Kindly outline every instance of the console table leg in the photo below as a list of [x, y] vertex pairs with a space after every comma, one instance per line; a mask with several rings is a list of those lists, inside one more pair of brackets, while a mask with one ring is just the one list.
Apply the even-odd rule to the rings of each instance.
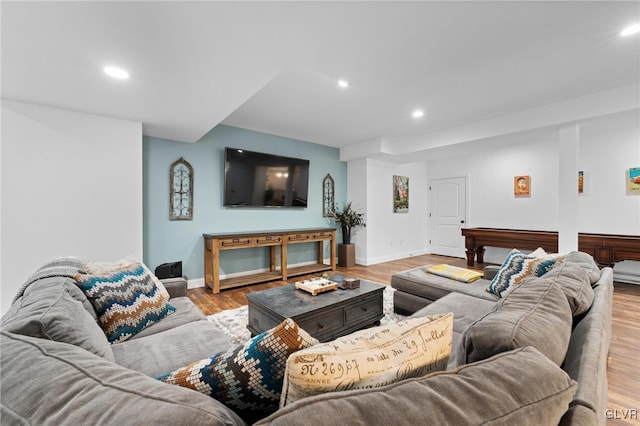
[[330, 256], [331, 270], [334, 271], [336, 270], [336, 247], [335, 234], [335, 230], [334, 232], [333, 230], [331, 239], [329, 240], [330, 248]]
[[213, 294], [220, 294], [220, 283], [219, 268], [220, 264], [219, 255], [219, 244], [217, 240], [212, 243], [212, 270], [213, 282], [212, 288]]
[[322, 240], [320, 241], [318, 241], [317, 247], [318, 252], [317, 259], [317, 263], [319, 264], [323, 264], [324, 262], [324, 241]]
[[286, 282], [288, 274], [287, 269], [287, 244], [288, 243], [284, 242], [281, 247], [281, 266], [282, 280]]
[[270, 255], [270, 272], [275, 272], [276, 270], [276, 246], [271, 246], [269, 247]]

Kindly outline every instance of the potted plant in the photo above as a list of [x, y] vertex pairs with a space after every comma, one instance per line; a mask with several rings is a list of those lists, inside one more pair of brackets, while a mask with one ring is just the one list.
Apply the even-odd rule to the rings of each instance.
[[362, 213], [360, 213], [353, 209], [351, 201], [343, 203], [341, 208], [336, 207], [331, 214], [331, 217], [336, 224], [342, 228], [343, 244], [350, 244], [351, 229], [361, 226], [366, 226]]

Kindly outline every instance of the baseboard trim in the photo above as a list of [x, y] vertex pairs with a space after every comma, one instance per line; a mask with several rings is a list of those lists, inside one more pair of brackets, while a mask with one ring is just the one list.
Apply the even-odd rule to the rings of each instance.
[[392, 261], [403, 259], [410, 257], [423, 255], [430, 254], [428, 250], [416, 250], [407, 252], [396, 253], [383, 256], [379, 256], [374, 258], [360, 259], [362, 258], [356, 258], [356, 263], [366, 266]]

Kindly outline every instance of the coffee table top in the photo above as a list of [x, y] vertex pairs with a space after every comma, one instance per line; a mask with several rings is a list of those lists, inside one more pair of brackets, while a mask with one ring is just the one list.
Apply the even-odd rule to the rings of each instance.
[[[325, 308], [350, 299], [362, 296], [379, 291], [383, 291], [385, 286], [364, 280], [360, 280], [360, 287], [352, 290], [344, 290], [339, 288], [336, 290], [323, 293], [313, 296], [309, 293], [305, 291], [296, 289], [294, 284], [283, 286], [251, 293], [245, 295], [249, 301], [266, 307], [285, 318], [290, 318], [313, 311]], [[334, 277], [329, 277], [332, 281], [341, 282], [341, 276]]]

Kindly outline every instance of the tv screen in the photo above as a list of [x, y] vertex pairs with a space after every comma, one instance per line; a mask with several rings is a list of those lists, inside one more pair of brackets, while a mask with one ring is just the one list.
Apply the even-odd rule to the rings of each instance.
[[309, 160], [281, 156], [226, 147], [225, 155], [224, 206], [233, 207], [307, 207], [308, 191]]

